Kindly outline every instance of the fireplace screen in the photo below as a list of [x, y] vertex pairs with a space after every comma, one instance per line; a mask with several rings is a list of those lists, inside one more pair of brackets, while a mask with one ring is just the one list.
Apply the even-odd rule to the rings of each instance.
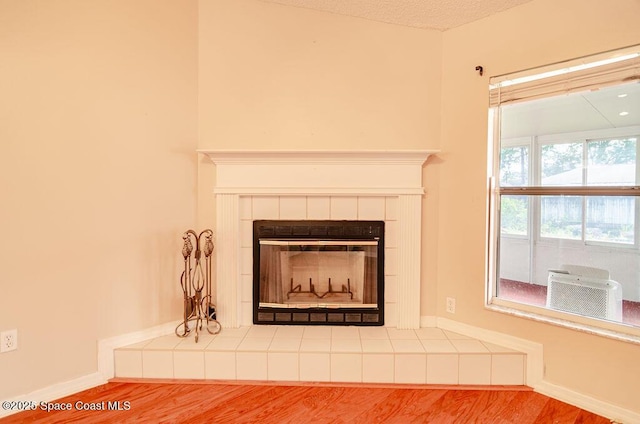
[[316, 323], [376, 325], [383, 325], [383, 310], [384, 276], [383, 263], [384, 241], [384, 221], [254, 221], [254, 323], [303, 324]]

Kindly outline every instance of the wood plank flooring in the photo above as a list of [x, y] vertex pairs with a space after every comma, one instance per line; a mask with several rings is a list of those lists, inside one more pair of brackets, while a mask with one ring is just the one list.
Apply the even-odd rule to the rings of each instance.
[[[610, 423], [608, 419], [539, 394], [526, 387], [493, 387], [479, 388], [420, 386], [402, 386], [299, 383], [295, 384], [219, 382], [125, 382], [114, 381], [58, 400], [56, 404], [70, 403], [73, 410], [47, 412], [40, 409], [18, 413], [0, 420], [1, 424], [34, 422], [41, 423], [67, 423], [71, 422], [102, 423], [258, 423], [262, 424], [305, 423], [482, 423], [500, 424], [559, 423], [593, 424]], [[119, 401], [121, 410], [77, 410], [77, 401], [109, 408], [109, 402]]]

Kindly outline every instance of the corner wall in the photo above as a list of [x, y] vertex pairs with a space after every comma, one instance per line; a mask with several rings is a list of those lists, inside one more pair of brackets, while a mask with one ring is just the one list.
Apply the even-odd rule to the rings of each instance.
[[[640, 3], [633, 0], [622, 0], [606, 3], [596, 0], [570, 0], [559, 2], [548, 0], [535, 0], [529, 3], [473, 23], [443, 33], [442, 134], [439, 197], [439, 217], [437, 299], [438, 315], [461, 322], [541, 343], [544, 347], [545, 381], [636, 412], [640, 411], [637, 389], [640, 378], [640, 346], [634, 345], [488, 311], [483, 307], [485, 272], [487, 173], [487, 118], [489, 77], [634, 44], [640, 42], [640, 27], [636, 24], [640, 12]], [[445, 313], [445, 299], [448, 295], [457, 299], [456, 315]], [[474, 69], [478, 64], [484, 67], [485, 75], [481, 78]]]
[[197, 71], [197, 1], [162, 0], [53, 0], [49, 1], [11, 0], [0, 2], [0, 230], [0, 330], [18, 329], [19, 350], [0, 355], [0, 399], [19, 395], [97, 372], [97, 341], [179, 319], [181, 312], [179, 281], [181, 232], [194, 225], [196, 215]]
[[[199, 0], [199, 149], [386, 150], [437, 149], [440, 137], [441, 32], [410, 28], [328, 13], [253, 0]], [[429, 259], [423, 265], [422, 281], [435, 278], [436, 233], [437, 229], [437, 169], [430, 165], [425, 167], [424, 185], [427, 193], [423, 201], [423, 235], [423, 251], [429, 252]], [[198, 219], [203, 228], [215, 226], [215, 204], [212, 193], [216, 168], [202, 155], [199, 162], [199, 196]], [[422, 315], [435, 315], [435, 289], [422, 285]], [[437, 162], [437, 158], [429, 158], [429, 164]]]
[[200, 0], [199, 13], [199, 95], [199, 148], [208, 149], [372, 149], [425, 149], [433, 146], [440, 137], [440, 105], [441, 33], [393, 25], [255, 0]]
[[[312, 150], [386, 150], [437, 149], [440, 137], [441, 79], [441, 32], [411, 28], [255, 0], [199, 0], [199, 149]], [[424, 183], [427, 193], [423, 200], [423, 233], [422, 258], [423, 289], [421, 295], [422, 315], [435, 315], [435, 285], [424, 282], [435, 282], [437, 247], [437, 201], [438, 157], [432, 157], [425, 168]], [[215, 166], [202, 154], [199, 161], [199, 195], [198, 222], [202, 228], [215, 226], [215, 203], [213, 199]]]

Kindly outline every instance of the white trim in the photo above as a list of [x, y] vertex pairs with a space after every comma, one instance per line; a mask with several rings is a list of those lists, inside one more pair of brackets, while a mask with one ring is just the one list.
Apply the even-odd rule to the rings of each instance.
[[[105, 339], [99, 340], [97, 356], [98, 364], [98, 371], [75, 379], [55, 384], [29, 393], [16, 396], [5, 401], [19, 401], [48, 402], [86, 390], [107, 383], [109, 379], [114, 378], [114, 350], [120, 347], [146, 340], [170, 334], [174, 332], [176, 327], [181, 321], [176, 321], [163, 324], [150, 328]], [[8, 416], [21, 411], [15, 410], [13, 411], [0, 409], [0, 417]]]
[[420, 319], [420, 326], [421, 328], [430, 327], [437, 327], [437, 317], [435, 316], [421, 316]]
[[335, 193], [342, 195], [365, 194], [404, 194], [408, 191], [422, 193], [422, 168], [428, 157], [437, 152], [432, 150], [399, 150], [379, 151], [373, 150], [351, 151], [304, 151], [254, 150], [198, 150], [198, 152], [207, 155], [216, 166], [215, 194], [267, 194], [276, 195], [282, 192], [286, 194], [304, 194], [317, 195]]
[[242, 296], [241, 256], [240, 231], [240, 196], [232, 193], [216, 195], [216, 213], [217, 245], [225, 247], [217, 250], [217, 254], [215, 258], [216, 286], [217, 297], [215, 302], [217, 310], [217, 317], [223, 328], [238, 328], [242, 322], [242, 308], [241, 304]]
[[527, 354], [526, 379], [525, 384], [531, 387], [537, 392], [544, 395], [578, 407], [621, 423], [640, 423], [640, 414], [632, 411], [549, 382], [544, 379], [543, 345], [527, 340], [469, 325], [437, 316], [437, 327], [446, 330], [455, 332], [463, 335], [523, 352]]
[[420, 196], [398, 196], [398, 211], [396, 247], [397, 251], [396, 256], [396, 328], [401, 329], [416, 329], [420, 327], [420, 316], [421, 264], [421, 242], [422, 238], [421, 225], [421, 212], [422, 200]]
[[[493, 297], [485, 307], [489, 310], [535, 321], [558, 326], [627, 343], [640, 344], [640, 328], [611, 321], [610, 322], [573, 314], [566, 312], [558, 311], [544, 307], [524, 304]], [[630, 333], [624, 333], [619, 330], [621, 328], [627, 329]], [[572, 317], [571, 321], [566, 318]]]
[[214, 194], [264, 195], [293, 196], [307, 195], [308, 196], [352, 196], [356, 195], [367, 196], [420, 195], [424, 194], [424, 188], [403, 187], [387, 188], [348, 188], [326, 187], [303, 187], [299, 188], [293, 187], [267, 187], [263, 188], [257, 187], [240, 188], [234, 187], [218, 187], [213, 190]]
[[521, 352], [526, 353], [527, 358], [526, 375], [525, 384], [535, 388], [543, 379], [544, 366], [543, 359], [543, 346], [538, 343], [512, 336], [458, 322], [445, 318], [437, 317], [437, 327], [442, 329], [452, 331], [470, 337], [509, 348]]
[[615, 423], [640, 423], [640, 414], [632, 411], [568, 389], [542, 380], [534, 389], [537, 392], [546, 396], [556, 399], [610, 419]]
[[201, 149], [197, 152], [207, 155], [216, 163], [247, 164], [282, 163], [359, 163], [382, 164], [386, 163], [421, 164], [425, 162], [429, 155], [438, 153], [438, 150], [217, 150]]
[[[107, 382], [101, 373], [96, 372], [75, 379], [59, 383], [25, 394], [14, 397], [10, 399], [6, 399], [3, 401], [16, 402], [34, 402], [38, 408], [40, 402], [49, 402], [104, 384]], [[0, 409], [0, 418], [20, 412], [23, 410], [10, 410]]]

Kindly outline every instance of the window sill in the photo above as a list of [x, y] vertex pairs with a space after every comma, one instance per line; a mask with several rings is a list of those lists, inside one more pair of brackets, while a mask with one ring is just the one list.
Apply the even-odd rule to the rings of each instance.
[[485, 305], [487, 309], [496, 312], [570, 329], [619, 341], [640, 345], [640, 328], [628, 325], [585, 317], [559, 311], [544, 308], [505, 300], [494, 297]]

